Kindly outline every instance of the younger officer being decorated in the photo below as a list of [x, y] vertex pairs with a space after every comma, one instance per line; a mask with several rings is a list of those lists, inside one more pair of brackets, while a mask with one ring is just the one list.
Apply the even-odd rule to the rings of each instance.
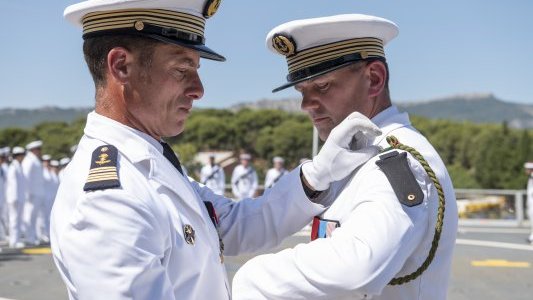
[[[254, 200], [246, 199], [238, 203], [213, 193], [210, 189], [184, 176], [179, 160], [163, 138], [180, 134], [194, 102], [203, 96], [203, 87], [197, 71], [200, 59], [225, 60], [222, 56], [205, 46], [204, 28], [207, 18], [214, 14], [221, 2], [214, 0], [90, 0], [68, 7], [64, 13], [68, 20], [83, 27], [84, 55], [95, 83], [96, 93], [95, 111], [88, 114], [83, 136], [71, 161], [65, 169], [53, 208], [51, 220], [51, 243], [54, 260], [67, 287], [69, 299], [211, 299], [230, 299], [231, 295], [223, 260], [224, 254], [231, 255], [268, 249], [279, 244], [283, 238], [299, 230], [325, 209], [321, 203], [329, 199], [329, 183], [344, 177], [377, 153], [373, 146], [349, 151], [350, 137], [359, 133], [369, 137], [379, 134], [379, 130], [368, 120], [351, 116], [335, 128], [319, 153], [302, 176], [299, 168], [287, 175], [263, 196]], [[320, 181], [319, 187], [311, 184]]]
[[[445, 300], [457, 227], [457, 211], [452, 183], [444, 165], [434, 148], [411, 124], [407, 115], [391, 104], [388, 86], [389, 74], [383, 46], [398, 34], [397, 26], [388, 20], [372, 16], [353, 14], [294, 21], [276, 27], [267, 36], [268, 48], [286, 57], [289, 69], [288, 82], [274, 91], [292, 86], [303, 95], [302, 106], [316, 127], [322, 140], [329, 138], [338, 124], [350, 113], [357, 112], [371, 119], [381, 130], [382, 134], [366, 141], [383, 149], [382, 153], [371, 159], [346, 178], [331, 184], [331, 188], [338, 196], [329, 209], [314, 219], [310, 242], [278, 253], [260, 256], [249, 261], [237, 272], [233, 282], [234, 299], [384, 299], [407, 300], [420, 299]], [[355, 148], [366, 140], [356, 134]], [[302, 170], [305, 175], [309, 164], [304, 164]], [[319, 183], [309, 182], [315, 186]]]
[[232, 173], [231, 183], [232, 187], [232, 191], [236, 199], [239, 200], [252, 197], [254, 196], [258, 186], [258, 179], [256, 171], [250, 163], [251, 159], [251, 154], [244, 153], [239, 156], [240, 160], [240, 164], [235, 167]]

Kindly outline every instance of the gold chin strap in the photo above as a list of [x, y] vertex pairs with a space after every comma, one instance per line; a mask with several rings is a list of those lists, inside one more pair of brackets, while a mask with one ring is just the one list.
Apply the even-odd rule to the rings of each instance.
[[439, 202], [437, 220], [435, 227], [434, 235], [429, 253], [427, 257], [420, 267], [415, 271], [405, 276], [394, 278], [389, 282], [389, 285], [399, 285], [404, 284], [419, 277], [429, 266], [434, 258], [438, 247], [443, 225], [445, 208], [445, 196], [441, 185], [434, 172], [422, 155], [415, 149], [399, 142], [395, 136], [388, 136], [386, 139], [390, 147], [383, 150], [383, 152], [393, 149], [399, 149], [410, 153], [420, 163], [435, 186], [439, 197]]

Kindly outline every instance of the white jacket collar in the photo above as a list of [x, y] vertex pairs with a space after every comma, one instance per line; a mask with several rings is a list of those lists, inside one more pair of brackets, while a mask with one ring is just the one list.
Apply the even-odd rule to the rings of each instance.
[[374, 145], [380, 144], [392, 131], [402, 127], [407, 127], [411, 125], [408, 114], [404, 112], [400, 112], [395, 105], [391, 105], [391, 106], [384, 110], [379, 113], [370, 120], [382, 130], [382, 134], [374, 139]]
[[156, 156], [157, 152], [160, 154], [163, 153], [163, 148], [160, 143], [149, 135], [106, 117], [99, 114], [93, 111], [88, 114], [86, 128], [85, 126], [84, 133], [88, 136], [102, 141], [105, 143], [113, 145], [119, 148], [121, 153], [134, 163], [136, 163], [150, 158]]

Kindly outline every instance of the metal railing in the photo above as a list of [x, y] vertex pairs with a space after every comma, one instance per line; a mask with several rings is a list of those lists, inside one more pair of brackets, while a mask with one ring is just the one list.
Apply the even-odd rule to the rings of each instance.
[[[463, 200], [472, 201], [472, 202], [492, 196], [499, 196], [504, 198], [499, 208], [499, 214], [496, 212], [496, 217], [479, 215], [475, 216], [460, 217], [459, 224], [463, 226], [487, 226], [510, 227], [524, 227], [529, 226], [530, 220], [527, 220], [525, 212], [526, 210], [525, 204], [526, 190], [511, 190], [489, 189], [455, 189], [456, 196], [457, 200]], [[231, 189], [231, 185], [227, 184], [226, 187], [225, 194], [230, 197], [232, 196]], [[259, 185], [256, 195], [262, 194], [264, 187]]]
[[491, 196], [498, 196], [504, 199], [499, 208], [499, 213], [494, 214], [501, 217], [499, 218], [491, 218], [487, 216], [463, 217], [459, 219], [459, 224], [467, 226], [485, 225], [492, 226], [517, 227], [522, 227], [528, 225], [529, 221], [526, 221], [525, 208], [526, 210], [525, 203], [526, 190], [509, 190], [487, 189], [455, 189], [457, 201], [465, 200], [474, 202], [477, 199], [485, 199]]

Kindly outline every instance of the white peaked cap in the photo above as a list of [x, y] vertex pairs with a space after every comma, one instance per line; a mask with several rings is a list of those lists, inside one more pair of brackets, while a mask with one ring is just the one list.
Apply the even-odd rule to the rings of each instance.
[[284, 163], [284, 159], [281, 157], [277, 156], [273, 158], [273, 162], [275, 163], [277, 162]]
[[89, 0], [68, 6], [64, 12], [64, 17], [70, 22], [83, 28], [83, 39], [98, 36], [120, 34], [140, 36], [157, 40], [167, 43], [178, 45], [198, 51], [201, 57], [224, 62], [224, 57], [205, 46], [205, 37], [204, 32], [207, 19], [215, 14], [221, 4], [221, 0]]
[[23, 154], [25, 153], [25, 149], [21, 147], [17, 146], [12, 149], [12, 154], [14, 155]]
[[273, 90], [275, 92], [294, 85], [298, 83], [330, 72], [360, 60], [379, 59], [385, 60], [384, 46], [391, 40], [398, 35], [399, 30], [396, 24], [386, 19], [374, 16], [359, 14], [345, 14], [318, 18], [297, 20], [282, 24], [274, 28], [267, 34], [266, 43], [268, 49], [275, 53], [285, 56], [287, 61], [289, 72], [287, 76], [287, 83]]
[[43, 143], [41, 140], [35, 140], [37, 141], [33, 141], [27, 144], [26, 147], [27, 150], [31, 150], [33, 149], [42, 147]]
[[70, 158], [66, 157], [64, 157], [60, 159], [59, 163], [62, 167], [63, 166], [69, 163], [70, 162]]
[[249, 160], [251, 159], [251, 155], [246, 153], [241, 154], [239, 157], [241, 160]]

